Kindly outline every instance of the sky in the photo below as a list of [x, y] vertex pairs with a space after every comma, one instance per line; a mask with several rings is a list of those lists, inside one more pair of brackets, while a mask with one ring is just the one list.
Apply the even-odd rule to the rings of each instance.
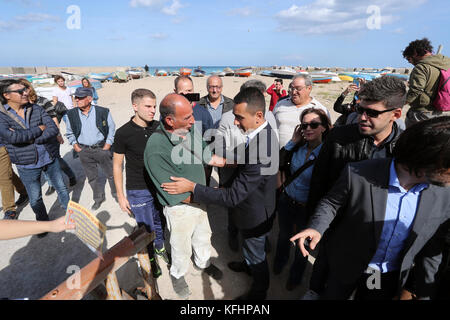
[[402, 52], [411, 41], [425, 37], [429, 38], [436, 50], [441, 43], [444, 47], [443, 53], [450, 56], [450, 1], [446, 0], [200, 0], [68, 0], [0, 0], [0, 39], [2, 46], [0, 53], [0, 66], [45, 66], [52, 67], [75, 66], [195, 66], [272, 66], [276, 65], [334, 67], [411, 67], [402, 56]]

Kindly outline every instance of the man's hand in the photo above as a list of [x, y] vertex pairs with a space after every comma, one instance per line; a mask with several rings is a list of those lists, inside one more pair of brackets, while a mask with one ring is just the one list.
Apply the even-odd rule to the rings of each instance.
[[64, 140], [60, 134], [58, 134], [56, 138], [57, 140], [60, 144], [64, 144]]
[[314, 250], [321, 239], [321, 234], [317, 231], [313, 229], [306, 229], [296, 235], [289, 240], [294, 243], [298, 238], [299, 247], [304, 257], [308, 257], [309, 253], [305, 248], [304, 244], [305, 240], [311, 240], [309, 247], [313, 250]]
[[40, 131], [44, 131], [46, 128], [46, 126], [45, 125], [41, 125], [38, 127], [42, 130]]
[[128, 200], [125, 196], [122, 195], [122, 196], [119, 195], [118, 197], [119, 205], [123, 212], [127, 212], [131, 218], [133, 215], [131, 211], [131, 207]]
[[111, 145], [109, 144], [105, 144], [103, 148], [104, 151], [107, 151], [111, 149]]
[[162, 189], [172, 195], [181, 194], [189, 192], [193, 192], [196, 184], [191, 181], [184, 178], [172, 177], [171, 176], [171, 180], [176, 182], [168, 183], [164, 183], [161, 185]]
[[211, 159], [211, 161], [207, 164], [214, 167], [219, 167], [221, 168], [225, 167], [226, 163], [226, 159], [218, 156], [214, 154]]
[[78, 153], [82, 151], [81, 147], [77, 144], [75, 144], [74, 143], [73, 148], [75, 151], [76, 152]]

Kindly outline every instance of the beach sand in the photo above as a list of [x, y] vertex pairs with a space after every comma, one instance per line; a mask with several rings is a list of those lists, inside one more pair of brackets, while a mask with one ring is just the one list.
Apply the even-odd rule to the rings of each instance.
[[[64, 281], [76, 270], [83, 267], [97, 256], [71, 233], [50, 234], [41, 240], [35, 236], [0, 242], [0, 298], [18, 299], [23, 298], [38, 299]], [[225, 208], [209, 205], [208, 210], [212, 232], [212, 262], [224, 272], [223, 280], [217, 281], [202, 274], [191, 266], [186, 277], [192, 293], [190, 300], [232, 299], [244, 293], [250, 286], [251, 278], [244, 274], [237, 274], [227, 268], [227, 262], [242, 260], [241, 252], [235, 253], [230, 250], [227, 244], [227, 217]], [[99, 105], [110, 108], [117, 128], [128, 122], [133, 115], [130, 98], [132, 91], [138, 88], [148, 88], [156, 94], [158, 104], [166, 94], [173, 92], [175, 77], [148, 77], [121, 84], [117, 83], [104, 83], [103, 88], [98, 91]], [[132, 232], [137, 223], [121, 210], [110, 194], [109, 184], [105, 184], [106, 202], [94, 214], [108, 227], [104, 248], [110, 248]], [[71, 191], [71, 199], [89, 209], [93, 203], [93, 196], [79, 161], [72, 158], [71, 148], [66, 141], [61, 148], [61, 153], [77, 175], [78, 183]], [[287, 266], [281, 275], [276, 276], [272, 274], [268, 299], [299, 299], [305, 291], [305, 278], [303, 284], [290, 292], [285, 290], [288, 272]], [[332, 109], [335, 100], [348, 84], [347, 82], [315, 85], [312, 94], [329, 109], [334, 122], [338, 115]], [[143, 285], [137, 269], [137, 260], [134, 258], [117, 272], [120, 285], [123, 289], [132, 294], [135, 287]], [[162, 299], [178, 299], [172, 288], [168, 269], [164, 262], [159, 261], [164, 274], [156, 280]], [[238, 93], [240, 86], [249, 78], [223, 77], [223, 94], [232, 98]], [[51, 220], [65, 214], [60, 207], [55, 194], [43, 197]], [[270, 236], [272, 249], [268, 256], [269, 265], [272, 270], [278, 228], [276, 222]], [[203, 96], [207, 94], [206, 85], [207, 78], [193, 78], [195, 90]], [[29, 205], [21, 211], [20, 219], [34, 220], [35, 216]], [[250, 79], [260, 79], [269, 86], [273, 83], [274, 78], [253, 75]], [[283, 87], [287, 88], [291, 80], [285, 80]], [[47, 189], [47, 183], [43, 182], [43, 194]], [[61, 130], [65, 134], [65, 127], [62, 123]], [[85, 299], [95, 299], [91, 294]], [[271, 100], [267, 96], [267, 106]], [[217, 173], [212, 176], [217, 180]], [[167, 248], [170, 248], [166, 237]], [[309, 274], [311, 266], [306, 270]]]

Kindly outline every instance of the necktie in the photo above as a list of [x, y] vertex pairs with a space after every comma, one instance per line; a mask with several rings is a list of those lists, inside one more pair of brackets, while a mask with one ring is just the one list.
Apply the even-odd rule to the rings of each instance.
[[247, 148], [249, 145], [250, 140], [249, 136], [246, 136], [246, 143], [245, 147]]

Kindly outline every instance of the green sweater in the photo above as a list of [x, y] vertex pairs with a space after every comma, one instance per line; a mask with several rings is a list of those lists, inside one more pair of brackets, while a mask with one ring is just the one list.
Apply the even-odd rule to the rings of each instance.
[[156, 187], [158, 199], [163, 206], [172, 206], [179, 205], [190, 196], [190, 193], [175, 195], [170, 195], [161, 188], [161, 184], [169, 182], [173, 182], [169, 177], [183, 177], [196, 183], [206, 185], [205, 173], [203, 164], [210, 162], [212, 156], [211, 152], [204, 142], [201, 136], [192, 128], [189, 134], [183, 139], [177, 135], [172, 134], [166, 131], [162, 123], [161, 123], [157, 130], [152, 134], [147, 143], [144, 155], [144, 160], [145, 166], [153, 183]]
[[447, 57], [440, 54], [436, 54], [425, 58], [417, 64], [411, 73], [409, 83], [409, 89], [406, 103], [410, 105], [411, 109], [424, 112], [425, 111], [435, 111], [433, 104], [433, 102], [437, 94], [439, 82], [440, 72], [441, 68], [445, 70], [450, 69], [450, 58]]

